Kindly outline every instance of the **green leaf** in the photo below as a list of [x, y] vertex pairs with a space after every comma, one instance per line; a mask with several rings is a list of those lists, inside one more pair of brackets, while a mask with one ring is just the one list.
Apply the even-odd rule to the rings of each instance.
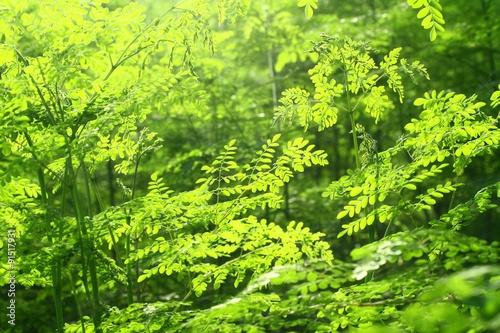
[[425, 7], [423, 8], [418, 12], [417, 17], [419, 19], [421, 19], [428, 15], [430, 11], [430, 7]]
[[311, 6], [307, 5], [305, 8], [305, 14], [308, 19], [310, 19], [313, 15], [314, 14], [313, 10]]
[[430, 38], [431, 42], [432, 41], [436, 40], [437, 36], [436, 28], [434, 27], [432, 27], [429, 34]]
[[417, 189], [417, 187], [413, 184], [405, 184], [404, 187], [405, 188], [409, 190], [412, 190], [413, 191]]
[[354, 211], [352, 206], [344, 206], [344, 210], [338, 213], [336, 218], [338, 219], [342, 219], [344, 217], [349, 214], [350, 218], [351, 217], [354, 215]]
[[414, 105], [417, 106], [424, 106], [427, 102], [427, 100], [423, 98], [418, 98], [414, 101]]

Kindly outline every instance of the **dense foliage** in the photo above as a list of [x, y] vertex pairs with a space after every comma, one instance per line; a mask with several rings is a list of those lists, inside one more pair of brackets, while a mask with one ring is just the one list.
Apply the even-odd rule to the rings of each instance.
[[1, 148], [0, 163], [1, 332], [497, 332], [500, 328], [500, 229], [498, 223], [500, 188], [498, 151], [500, 92], [498, 73], [500, 2], [459, 0], [442, 6], [438, 0], [273, 1], [199, 0], [174, 2], [81, 0], [3, 1], [0, 13], [1, 38], [0, 49]]

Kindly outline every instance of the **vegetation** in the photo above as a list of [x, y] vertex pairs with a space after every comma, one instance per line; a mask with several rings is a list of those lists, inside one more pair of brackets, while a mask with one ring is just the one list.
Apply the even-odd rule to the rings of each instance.
[[465, 1], [442, 4], [438, 0], [372, 1], [223, 1], [193, 0], [172, 2], [103, 0], [3, 0], [1, 7], [0, 80], [1, 118], [0, 190], [1, 308], [0, 332], [475, 332], [500, 331], [500, 229], [499, 126], [500, 89], [497, 36], [500, 29], [500, 3], [491, 0]]

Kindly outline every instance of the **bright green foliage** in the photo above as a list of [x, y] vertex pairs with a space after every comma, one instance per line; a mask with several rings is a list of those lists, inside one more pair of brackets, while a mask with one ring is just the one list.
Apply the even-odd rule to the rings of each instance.
[[[421, 106], [425, 109], [420, 115], [420, 120], [412, 119], [411, 123], [405, 126], [406, 130], [415, 137], [406, 140], [405, 147], [416, 162], [425, 166], [436, 161], [441, 161], [452, 155], [454, 163], [454, 172], [460, 175], [475, 156], [486, 154], [493, 148], [497, 147], [500, 139], [500, 133], [496, 125], [497, 119], [487, 115], [479, 109], [486, 104], [482, 102], [475, 102], [476, 96], [468, 98], [464, 95], [452, 93], [438, 93], [434, 91], [430, 94], [426, 93], [424, 98], [420, 98], [415, 101], [415, 106]], [[420, 148], [425, 143], [425, 150]]]
[[[407, 0], [408, 5], [415, 9], [419, 9], [417, 16], [418, 19], [422, 20], [421, 25], [425, 30], [430, 30], [429, 37], [431, 41], [435, 41], [437, 37], [437, 31], [444, 32], [444, 27], [445, 21], [442, 12], [442, 7], [438, 0]], [[318, 7], [318, 0], [300, 0], [297, 6], [305, 8], [305, 14], [308, 19], [313, 16], [314, 12]], [[371, 5], [375, 7], [375, 4]]]
[[218, 20], [221, 25], [224, 21], [228, 21], [234, 23], [237, 17], [245, 15], [247, 10], [249, 6], [250, 0], [217, 0], [216, 3], [218, 11]]
[[[338, 236], [351, 235], [377, 222], [391, 224], [396, 217], [406, 216], [412, 219], [413, 215], [429, 209], [447, 194], [456, 190], [461, 184], [448, 181], [426, 189], [425, 193], [414, 195], [404, 193], [417, 190], [416, 184], [426, 182], [429, 178], [436, 177], [449, 165], [445, 160], [452, 158], [454, 171], [459, 177], [474, 156], [486, 153], [499, 144], [499, 134], [495, 119], [484, 114], [480, 109], [485, 103], [475, 103], [475, 97], [467, 98], [463, 95], [449, 94], [432, 92], [415, 101], [415, 106], [422, 106], [426, 109], [420, 114], [420, 120], [414, 120], [404, 128], [409, 132], [400, 138], [396, 146], [379, 153], [375, 142], [360, 124], [352, 127], [358, 169], [352, 171], [331, 184], [323, 195], [332, 199], [345, 198], [349, 200], [338, 214], [337, 219], [362, 215], [350, 223], [342, 225], [344, 229]], [[368, 74], [377, 67], [369, 55], [370, 47], [347, 39], [342, 47], [338, 47], [338, 39], [322, 35], [323, 41], [315, 45], [312, 50], [319, 53], [318, 63], [309, 73], [315, 86], [314, 100], [310, 101], [307, 91], [295, 89], [287, 90], [280, 102], [284, 105], [277, 108], [277, 117], [285, 117], [290, 120], [297, 113], [301, 125], [307, 129], [311, 122], [315, 122], [321, 130], [334, 125], [342, 108], [348, 113], [354, 125], [353, 114], [360, 101], [370, 106], [365, 109], [377, 121], [383, 113], [389, 99], [382, 94], [384, 86], [375, 89], [378, 80], [385, 76], [388, 87], [398, 94], [402, 103], [404, 90], [399, 72], [403, 71], [412, 75], [416, 71], [428, 77], [424, 67], [418, 61], [409, 66], [403, 58], [400, 67], [396, 66], [401, 49], [392, 50], [379, 65], [384, 75]], [[411, 162], [404, 165], [395, 164], [394, 160], [404, 153], [409, 155]], [[332, 74], [334, 68], [339, 68], [343, 75], [345, 84], [339, 84]], [[346, 107], [336, 101], [342, 97], [343, 92], [347, 97]], [[354, 98], [359, 92], [362, 97]], [[358, 147], [357, 138], [362, 140]]]
[[[323, 153], [315, 150], [302, 138], [286, 144], [281, 155], [275, 157], [278, 135], [263, 146], [251, 163], [240, 168], [235, 161], [236, 146], [234, 140], [226, 145], [223, 153], [216, 157], [212, 165], [203, 168], [210, 177], [199, 181], [201, 187], [191, 192], [174, 195], [165, 186], [157, 175], [152, 175], [148, 194], [144, 197], [127, 203], [120, 207], [112, 207], [94, 218], [100, 227], [94, 230], [96, 234], [107, 234], [106, 239], [110, 248], [115, 244], [111, 237], [122, 238], [127, 234], [145, 245], [138, 248], [123, 261], [125, 265], [136, 263], [143, 267], [137, 281], [144, 289], [149, 278], [173, 276], [181, 288], [175, 294], [181, 297], [180, 290], [185, 290], [184, 301], [153, 305], [149, 305], [152, 313], [163, 313], [170, 307], [174, 308], [175, 317], [183, 320], [197, 314], [191, 310], [184, 313], [182, 309], [191, 295], [202, 296], [208, 289], [216, 290], [229, 283], [236, 288], [250, 276], [257, 276], [268, 271], [271, 267], [300, 262], [306, 258], [321, 258], [331, 264], [333, 258], [327, 243], [320, 240], [322, 233], [313, 233], [301, 223], [290, 222], [286, 228], [248, 214], [260, 207], [280, 205], [281, 197], [274, 193], [288, 181], [300, 164], [294, 160], [301, 156], [300, 163], [325, 164]], [[144, 307], [131, 306], [126, 311], [114, 310], [110, 313], [110, 319], [103, 324], [104, 331], [114, 332], [125, 327], [118, 318], [122, 315], [128, 318], [136, 318], [137, 331], [147, 326], [152, 332], [160, 329], [178, 330], [172, 321], [162, 320], [149, 324], [151, 318]], [[109, 276], [114, 279], [123, 274], [119, 267], [115, 267]], [[107, 224], [114, 231], [108, 234]]]
[[430, 29], [429, 37], [432, 42], [437, 38], [437, 31], [443, 32], [444, 30], [443, 26], [445, 23], [442, 13], [441, 14], [442, 7], [439, 2], [439, 0], [407, 0], [408, 5], [415, 9], [420, 9], [417, 15], [417, 18], [422, 20], [421, 24], [424, 29]]
[[393, 108], [384, 86], [379, 83], [387, 80], [388, 87], [398, 94], [401, 102], [404, 96], [404, 88], [402, 84], [400, 72], [408, 73], [413, 79], [414, 71], [428, 78], [426, 70], [417, 60], [410, 65], [405, 58], [399, 60], [400, 48], [390, 52], [378, 66], [371, 57], [373, 50], [368, 44], [354, 41], [348, 38], [343, 41], [335, 37], [322, 35], [322, 40], [314, 45], [308, 52], [318, 53], [319, 57], [318, 63], [309, 71], [311, 80], [314, 85], [314, 93], [311, 100], [310, 95], [306, 90], [294, 88], [286, 90], [280, 100], [281, 106], [276, 109], [275, 117], [290, 121], [295, 115], [299, 118], [300, 124], [307, 130], [312, 123], [318, 125], [319, 132], [336, 124], [341, 112], [349, 114], [356, 112], [362, 102], [365, 106], [364, 111], [374, 118], [376, 123]]
[[[440, 184], [425, 188], [425, 192], [415, 195], [407, 192], [417, 190], [431, 178], [436, 177], [448, 167], [453, 167], [453, 172], [458, 176], [462, 175], [465, 169], [475, 156], [487, 154], [497, 147], [500, 139], [500, 133], [496, 125], [497, 120], [485, 114], [479, 109], [486, 104], [475, 102], [475, 97], [469, 98], [461, 95], [432, 92], [415, 101], [415, 105], [426, 108], [420, 115], [420, 120], [413, 119], [405, 128], [409, 134], [400, 138], [397, 145], [383, 152], [372, 151], [371, 165], [351, 172], [329, 186], [324, 195], [333, 199], [348, 198], [348, 202], [338, 214], [337, 219], [362, 215], [351, 223], [342, 225], [344, 229], [338, 236], [349, 235], [364, 229], [376, 221], [383, 223], [390, 222], [405, 215], [410, 217], [424, 210], [428, 210], [447, 194], [456, 190], [461, 184], [447, 180]], [[398, 154], [409, 154], [410, 162], [403, 166], [392, 164]], [[459, 216], [455, 213], [455, 218], [466, 219], [466, 215]], [[461, 224], [456, 219], [454, 225]], [[453, 161], [452, 165], [446, 161]]]
[[[243, 166], [245, 173], [240, 172], [224, 175], [230, 171], [240, 169], [233, 157], [235, 153], [234, 140], [225, 146], [226, 151], [217, 157], [211, 166], [205, 166], [201, 168], [209, 175], [216, 174], [207, 178], [202, 178], [197, 182], [204, 182], [209, 186], [217, 184], [217, 188], [213, 191], [219, 203], [220, 195], [229, 196], [236, 194], [240, 195], [248, 191], [252, 192], [269, 191], [276, 194], [284, 184], [289, 182], [292, 177], [294, 172], [303, 172], [305, 166], [309, 167], [313, 165], [324, 165], [328, 164], [324, 151], [320, 150], [313, 150], [315, 145], [308, 145], [309, 141], [302, 138], [297, 138], [293, 141], [288, 142], [281, 155], [273, 162], [276, 150], [279, 145], [277, 142], [280, 136], [279, 134], [268, 140], [256, 154], [257, 156], [250, 163]], [[241, 184], [232, 187], [226, 186], [233, 181], [237, 181]]]
[[297, 5], [300, 7], [304, 7], [305, 11], [305, 14], [307, 18], [311, 18], [313, 16], [314, 10], [318, 8], [317, 2], [319, 1], [317, 0], [300, 0]]
[[440, 216], [438, 220], [434, 220], [430, 222], [433, 226], [437, 226], [443, 228], [450, 228], [455, 231], [457, 231], [468, 225], [480, 214], [484, 213], [488, 210], [499, 206], [493, 202], [495, 197], [499, 197], [500, 183], [496, 183], [481, 189], [475, 194], [473, 198], [450, 209], [447, 213]]
[[[203, 167], [208, 174], [217, 174], [216, 178], [201, 179], [202, 187], [190, 196], [182, 195], [183, 200], [192, 197], [203, 197], [202, 201], [196, 200], [196, 206], [187, 211], [182, 211], [182, 204], [176, 196], [169, 199], [157, 191], [159, 179], [154, 180], [146, 199], [160, 195], [163, 202], [167, 202], [163, 209], [157, 206], [150, 210], [157, 216], [148, 216], [140, 212], [139, 221], [156, 219], [158, 215], [169, 216], [174, 220], [178, 217], [183, 223], [175, 223], [176, 228], [171, 228], [169, 240], [159, 237], [144, 249], [140, 249], [128, 260], [137, 261], [150, 254], [159, 254], [154, 261], [161, 264], [151, 269], [145, 270], [143, 275], [139, 276], [138, 283], [158, 273], [170, 275], [174, 272], [181, 276], [190, 275], [192, 292], [199, 296], [206, 290], [207, 283], [212, 282], [217, 290], [229, 275], [234, 277], [235, 287], [245, 278], [247, 270], [252, 269], [254, 275], [264, 272], [272, 265], [293, 262], [300, 260], [303, 254], [312, 257], [320, 256], [329, 261], [331, 260], [327, 244], [319, 242], [320, 234], [309, 234], [309, 228], [303, 228], [301, 223], [291, 222], [285, 232], [278, 226], [252, 216], [242, 217], [248, 210], [267, 206], [274, 207], [279, 206], [281, 198], [274, 193], [288, 181], [293, 174], [287, 163], [295, 169], [299, 169], [289, 157], [292, 153], [297, 158], [305, 154], [310, 154], [314, 164], [325, 164], [320, 151], [312, 151], [312, 146], [308, 146], [305, 151], [300, 149], [304, 146], [302, 140], [296, 140], [285, 148], [283, 154], [273, 163], [269, 157], [263, 157], [263, 152], [258, 152], [259, 158], [252, 160], [253, 166], [247, 165], [243, 168], [247, 172], [226, 173], [239, 169], [233, 157], [236, 148], [233, 141], [225, 146], [225, 151], [215, 159], [211, 166]], [[212, 231], [194, 235], [185, 234], [181, 231], [185, 222], [192, 228], [198, 223]], [[208, 258], [229, 258], [226, 263], [210, 264], [204, 261]], [[268, 146], [277, 147], [277, 137], [268, 141]], [[157, 235], [163, 222], [158, 229], [146, 230], [149, 235]], [[268, 154], [272, 159], [271, 148], [263, 145]], [[310, 158], [300, 158], [301, 163], [310, 163]], [[262, 192], [257, 196], [248, 197], [249, 193]], [[213, 197], [216, 203], [212, 206], [208, 203]], [[181, 232], [180, 236], [174, 237], [173, 232]], [[172, 207], [179, 207], [179, 211], [172, 211]], [[137, 233], [133, 226], [130, 231]]]
[[[387, 323], [377, 331], [386, 332], [391, 326], [398, 332], [414, 327], [428, 326], [422, 332], [431, 332], [435, 324], [455, 325], [441, 316], [436, 316], [430, 321], [421, 321], [413, 310], [418, 308], [420, 312], [435, 311], [440, 308], [448, 308], [450, 315], [459, 317], [471, 307], [480, 306], [480, 312], [472, 313], [472, 317], [459, 322], [466, 329], [479, 324], [496, 328], [494, 320], [498, 306], [497, 296], [500, 287], [494, 273], [499, 271], [496, 266], [484, 266], [444, 277], [445, 272], [453, 272], [471, 263], [492, 263], [499, 259], [498, 247], [493, 249], [483, 242], [478, 243], [476, 238], [458, 237], [445, 232], [426, 230], [416, 230], [397, 234], [353, 251], [353, 258], [359, 262], [355, 266], [337, 261], [333, 267], [321, 261], [308, 262], [304, 265], [289, 265], [277, 267], [252, 282], [247, 289], [223, 304], [204, 311], [188, 322], [184, 329], [190, 333], [209, 326], [213, 331], [227, 332], [238, 327], [245, 327], [249, 331], [264, 332], [280, 328], [290, 332], [329, 332], [348, 328], [359, 333], [373, 326], [375, 322]], [[373, 280], [364, 284], [357, 284], [356, 280], [363, 279], [370, 271], [381, 271], [385, 278]], [[479, 288], [484, 273], [490, 280], [487, 299]], [[443, 332], [457, 332], [452, 328], [447, 328]], [[234, 313], [229, 318], [224, 313]], [[410, 304], [409, 310], [403, 310]]]
[[[500, 97], [495, 61], [496, 2], [480, 1], [484, 15], [451, 24], [436, 43], [421, 44], [417, 32], [405, 24], [411, 9], [379, 1], [320, 2], [313, 0], [283, 2], [238, 0], [159, 2], [136, 2], [118, 1], [6, 1], [2, 3], [0, 47], [1, 152], [0, 159], [0, 232], [16, 236], [16, 300], [19, 322], [9, 332], [338, 332], [495, 332], [500, 330], [499, 244], [496, 233], [500, 199], [497, 156], [500, 137], [497, 112]], [[434, 41], [444, 22], [439, 1], [408, 1]], [[481, 82], [480, 88], [468, 84], [466, 94], [454, 93], [468, 81], [453, 82], [447, 75], [459, 76], [464, 67], [447, 65], [458, 58], [468, 65], [467, 51], [477, 57], [470, 61]], [[430, 77], [420, 61], [409, 62], [403, 55], [426, 55], [433, 68], [444, 68], [435, 81], [425, 81], [424, 93], [410, 84]], [[451, 22], [453, 10], [463, 13], [477, 3], [450, 3], [446, 18]], [[9, 263], [0, 264], [1, 286], [8, 286]], [[456, 42], [463, 57], [446, 53]], [[296, 118], [300, 126], [283, 129], [283, 121], [291, 125]], [[9, 249], [1, 238], [2, 254]], [[300, 138], [295, 131], [306, 129]]]
[[[7, 3], [1, 23], [7, 27], [1, 54], [2, 78], [2, 153], [8, 159], [7, 168], [0, 173], [1, 192], [2, 231], [15, 227], [24, 254], [17, 264], [20, 272], [16, 280], [24, 286], [53, 287], [56, 328], [62, 332], [66, 314], [62, 300], [70, 297], [76, 301], [79, 323], [65, 326], [67, 331], [80, 330], [87, 326], [101, 332], [104, 316], [103, 304], [107, 290], [126, 288], [128, 304], [141, 300], [141, 287], [145, 278], [158, 274], [175, 275], [177, 279], [186, 281], [185, 299], [193, 293], [200, 296], [211, 282], [217, 290], [230, 276], [235, 287], [246, 278], [248, 270], [258, 274], [277, 264], [299, 261], [303, 257], [332, 259], [327, 244], [320, 241], [320, 233], [312, 233], [301, 224], [292, 223], [285, 229], [249, 214], [258, 207], [277, 207], [282, 199], [276, 192], [298, 172], [303, 172], [306, 166], [327, 164], [324, 153], [301, 138], [287, 144], [282, 154], [272, 160], [279, 136], [274, 136], [247, 166], [239, 168], [233, 160], [236, 148], [232, 140], [212, 165], [215, 175], [193, 191], [176, 195], [165, 186], [157, 173], [152, 175], [148, 193], [142, 197], [137, 194], [139, 166], [145, 157], [160, 149], [162, 140], [155, 133], [140, 125], [150, 113], [187, 95], [199, 101], [203, 95], [193, 74], [193, 48], [201, 35], [208, 51], [214, 51], [208, 21], [211, 15], [210, 4], [200, 1], [189, 5], [178, 3], [150, 22], [145, 21], [144, 8], [135, 3], [112, 11], [100, 1], [62, 4], [48, 0], [43, 2]], [[99, 170], [110, 165], [109, 177], [115, 172], [126, 177], [117, 184], [123, 191], [122, 204], [109, 206], [103, 201]], [[219, 19], [224, 20], [244, 13], [233, 4], [220, 2]], [[139, 266], [143, 261], [156, 263], [148, 269]], [[227, 257], [226, 264], [209, 261]], [[199, 227], [212, 230], [200, 233]]]
[[[470, 329], [497, 329], [498, 304], [495, 300], [500, 286], [493, 282], [485, 293], [476, 289], [484, 274], [494, 282], [497, 266], [477, 266], [469, 271], [461, 271], [472, 265], [495, 264], [500, 254], [497, 243], [491, 244], [456, 232], [472, 222], [475, 217], [497, 207], [498, 182], [477, 190], [473, 198], [462, 204], [455, 205], [456, 193], [465, 184], [458, 181], [470, 164], [479, 157], [493, 154], [499, 143], [498, 119], [482, 111], [486, 104], [461, 94], [429, 92], [414, 101], [415, 106], [424, 108], [419, 117], [407, 124], [394, 146], [379, 152], [378, 143], [352, 115], [365, 95], [370, 95], [376, 81], [379, 77], [367, 74], [376, 68], [373, 59], [363, 56], [366, 45], [358, 43], [353, 51], [351, 40], [347, 40], [343, 49], [335, 45], [336, 39], [322, 35], [323, 42], [314, 45], [319, 55], [318, 65], [309, 73], [315, 86], [315, 94], [312, 100], [306, 90], [293, 88], [286, 91], [276, 114], [291, 121], [296, 114], [302, 127], [306, 128], [315, 121], [320, 130], [333, 126], [343, 110], [350, 115], [357, 168], [347, 170], [347, 174], [332, 182], [322, 195], [345, 204], [338, 210], [337, 219], [353, 219], [343, 225], [337, 237], [350, 236], [369, 228], [370, 243], [351, 252], [352, 259], [359, 262], [351, 270], [353, 280], [340, 278], [334, 274], [317, 274], [315, 264], [301, 268], [303, 284], [292, 280], [290, 291], [276, 293], [279, 298], [269, 309], [279, 308], [283, 303], [282, 313], [293, 313], [292, 318], [278, 324], [270, 319], [272, 327], [298, 327], [296, 331], [327, 332], [348, 328], [359, 333], [373, 326], [372, 332], [386, 332], [389, 326], [396, 332], [405, 331], [432, 332], [437, 325], [445, 332], [455, 332]], [[401, 49], [395, 49], [386, 56], [379, 67], [384, 70], [387, 86], [397, 93], [401, 102], [404, 95], [400, 70], [409, 73], [419, 72], [427, 76], [425, 69], [417, 62], [409, 70], [404, 60], [398, 69], [397, 62]], [[340, 81], [331, 75], [336, 68], [345, 75], [344, 83], [334, 90]], [[379, 97], [366, 103], [376, 110], [385, 102]], [[269, 285], [284, 283], [274, 275], [266, 275]], [[436, 216], [437, 207], [446, 199], [448, 210]], [[421, 312], [439, 313], [428, 320], [421, 321]], [[431, 216], [422, 227], [417, 228], [423, 216]], [[461, 317], [466, 313], [468, 319], [448, 321], [449, 317]], [[372, 111], [370, 115], [377, 121], [380, 116]], [[378, 228], [377, 223], [387, 224], [382, 231]], [[391, 228], [407, 230], [395, 234]], [[311, 304], [304, 301], [311, 292]], [[495, 92], [491, 98], [494, 106], [497, 97]], [[385, 323], [378, 329], [373, 322]], [[364, 280], [364, 285], [351, 281]], [[345, 266], [337, 261], [336, 268]], [[298, 293], [302, 303], [296, 301]], [[284, 275], [294, 268], [287, 268]], [[471, 276], [466, 282], [463, 276]], [[329, 290], [331, 283], [336, 287]]]
[[499, 90], [496, 91], [492, 94], [491, 99], [491, 106], [494, 107], [498, 107], [496, 106], [500, 105], [500, 84], [498, 87]]

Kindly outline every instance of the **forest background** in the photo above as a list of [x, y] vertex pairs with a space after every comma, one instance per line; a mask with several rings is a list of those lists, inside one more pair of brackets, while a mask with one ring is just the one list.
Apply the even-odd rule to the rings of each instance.
[[500, 328], [499, 204], [500, 176], [498, 113], [499, 104], [500, 2], [491, 0], [441, 2], [430, 0], [173, 1], [3, 1], [0, 10], [0, 80], [2, 153], [0, 159], [1, 332], [498, 332]]

